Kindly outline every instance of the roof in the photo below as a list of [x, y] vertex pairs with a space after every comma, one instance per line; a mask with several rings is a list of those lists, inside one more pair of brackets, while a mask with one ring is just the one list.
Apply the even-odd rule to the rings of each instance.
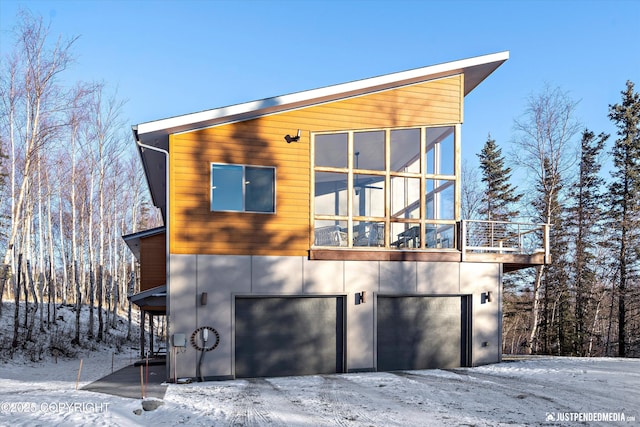
[[166, 285], [162, 285], [138, 293], [133, 295], [129, 295], [128, 298], [131, 302], [139, 306], [142, 310], [157, 314], [166, 314], [166, 308], [167, 290]]
[[163, 226], [138, 232], [122, 236], [122, 238], [128, 246], [138, 261], [140, 260], [140, 240], [144, 238], [164, 233], [166, 232], [166, 228]]
[[[253, 119], [264, 116], [311, 106], [364, 95], [464, 73], [464, 96], [469, 93], [509, 58], [509, 51], [495, 53], [409, 70], [280, 96], [163, 119], [139, 124], [132, 127], [136, 142], [168, 151], [169, 134], [177, 133]], [[154, 204], [164, 212], [166, 194], [165, 179], [165, 160], [163, 154], [137, 145], [139, 150]]]

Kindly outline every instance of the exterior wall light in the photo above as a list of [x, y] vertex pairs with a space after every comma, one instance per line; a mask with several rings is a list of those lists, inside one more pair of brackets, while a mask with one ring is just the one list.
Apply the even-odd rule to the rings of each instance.
[[299, 128], [296, 136], [290, 136], [288, 133], [284, 138], [287, 143], [295, 142], [298, 142], [300, 138], [301, 134], [301, 130]]
[[492, 302], [492, 298], [491, 291], [486, 291], [484, 294], [484, 301], [487, 302]]
[[355, 296], [355, 304], [357, 305], [366, 303], [366, 291], [361, 291], [360, 293], [356, 293]]

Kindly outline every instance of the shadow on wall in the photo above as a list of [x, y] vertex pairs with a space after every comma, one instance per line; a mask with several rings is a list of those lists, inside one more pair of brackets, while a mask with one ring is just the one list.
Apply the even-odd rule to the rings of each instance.
[[[172, 251], [176, 253], [213, 254], [264, 255], [308, 247], [308, 201], [306, 209], [301, 209], [300, 197], [305, 196], [299, 189], [309, 189], [308, 163], [301, 165], [300, 158], [308, 158], [309, 148], [308, 138], [303, 138], [300, 142], [288, 144], [283, 139], [285, 131], [277, 129], [262, 130], [257, 119], [198, 131], [174, 139], [175, 157], [181, 163], [172, 167], [174, 175], [174, 200], [172, 230]], [[224, 212], [211, 212], [211, 163], [276, 167], [276, 213]], [[191, 177], [182, 179], [179, 174], [184, 170], [193, 170]], [[307, 174], [298, 173], [306, 168]]]
[[[251, 255], [305, 256], [309, 248], [310, 234], [313, 221], [309, 218], [310, 178], [310, 150], [309, 131], [356, 129], [435, 124], [436, 118], [425, 118], [424, 110], [431, 108], [432, 99], [406, 109], [403, 95], [390, 91], [384, 101], [372, 101], [365, 112], [348, 123], [343, 119], [328, 123], [305, 116], [294, 128], [280, 123], [299, 116], [285, 113], [272, 121], [258, 119], [205, 129], [175, 136], [171, 142], [172, 160], [171, 253], [186, 258], [171, 268], [171, 333], [184, 332], [189, 335], [198, 327], [208, 325], [219, 328], [221, 343], [218, 349], [205, 355], [204, 375], [231, 375], [232, 369], [233, 293], [253, 293]], [[276, 167], [276, 213], [270, 214], [211, 211], [211, 163]], [[266, 264], [261, 270], [264, 287], [296, 293], [291, 287], [292, 279], [284, 275], [280, 266]], [[178, 361], [185, 360], [185, 371], [177, 376], [194, 376], [199, 354], [188, 343], [186, 352], [178, 356]], [[398, 286], [405, 292], [414, 292], [416, 287], [416, 272], [413, 263], [409, 270], [401, 272], [402, 279]], [[234, 255], [236, 267], [201, 265], [208, 262], [206, 255]], [[421, 322], [426, 330], [437, 329], [429, 325], [436, 320], [413, 313], [398, 330], [404, 333], [404, 326]], [[432, 348], [445, 347], [447, 335], [430, 334]], [[304, 323], [283, 310], [278, 321], [285, 325]], [[284, 135], [293, 133], [296, 128], [305, 129], [299, 142], [286, 143]], [[268, 330], [269, 337], [277, 341], [295, 340], [280, 331]], [[316, 345], [325, 338], [321, 334], [298, 343], [302, 347]], [[304, 285], [321, 293], [324, 285], [319, 278]], [[207, 306], [200, 307], [199, 294], [205, 290], [209, 293]], [[307, 364], [322, 373], [324, 367], [305, 360]], [[410, 360], [421, 360], [424, 355], [414, 354]], [[410, 338], [412, 342], [426, 338], [417, 336]], [[401, 281], [411, 281], [409, 290], [403, 290], [408, 284]], [[268, 362], [278, 365], [278, 360]], [[302, 294], [302, 278], [299, 289]], [[262, 356], [263, 363], [269, 357]], [[410, 268], [402, 265], [401, 270]]]
[[[192, 332], [203, 325], [216, 328], [220, 334], [220, 345], [204, 355], [201, 375], [206, 376], [229, 376], [232, 372], [233, 293], [249, 293], [252, 289], [251, 277], [252, 271], [251, 255], [289, 254], [292, 249], [308, 248], [309, 230], [308, 207], [301, 212], [295, 195], [303, 188], [309, 189], [308, 162], [300, 167], [300, 161], [290, 162], [291, 158], [308, 158], [308, 139], [287, 145], [280, 130], [262, 131], [255, 120], [217, 128], [208, 129], [181, 136], [172, 142], [173, 157], [178, 160], [172, 165], [173, 181], [173, 197], [171, 233], [172, 244], [171, 297], [171, 333], [186, 333], [188, 346], [176, 356], [178, 376], [194, 377], [202, 353], [194, 349], [189, 341]], [[219, 163], [276, 167], [276, 213], [211, 212], [211, 163]], [[281, 289], [285, 284], [286, 277], [276, 277], [275, 267], [266, 264], [261, 273], [268, 278], [270, 288]], [[216, 254], [235, 255], [225, 259], [206, 257]], [[207, 304], [201, 305], [201, 292], [207, 292]], [[295, 319], [283, 318], [284, 324], [292, 324]], [[305, 168], [308, 174], [299, 174], [297, 170]], [[184, 170], [190, 174], [181, 175]]]

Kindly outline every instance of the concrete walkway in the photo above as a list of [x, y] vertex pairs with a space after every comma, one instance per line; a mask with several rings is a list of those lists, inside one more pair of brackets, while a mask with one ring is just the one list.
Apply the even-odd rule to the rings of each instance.
[[[108, 394], [123, 397], [138, 399], [144, 398], [142, 394], [140, 367], [132, 365], [121, 369], [81, 388], [84, 390]], [[166, 379], [166, 369], [165, 365], [150, 365], [148, 369], [148, 376], [145, 367], [142, 367], [144, 379], [149, 382], [145, 385], [145, 390], [144, 397], [151, 397], [163, 399], [168, 385], [162, 385]]]

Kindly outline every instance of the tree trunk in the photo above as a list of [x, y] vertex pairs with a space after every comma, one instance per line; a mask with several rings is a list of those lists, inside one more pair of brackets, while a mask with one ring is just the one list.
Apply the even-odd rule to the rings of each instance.
[[592, 357], [593, 355], [593, 343], [595, 332], [599, 318], [600, 305], [601, 301], [599, 300], [596, 305], [594, 317], [591, 332], [589, 339], [588, 351], [586, 355], [588, 357]]
[[609, 309], [608, 324], [607, 330], [606, 347], [605, 345], [606, 351], [606, 356], [611, 356], [611, 335], [613, 324], [614, 317], [613, 317], [615, 301], [616, 291], [615, 293], [616, 287], [612, 284], [611, 296]]
[[536, 274], [533, 293], [533, 304], [529, 337], [527, 345], [527, 353], [532, 354], [537, 351], [537, 335], [539, 318], [540, 304], [540, 290], [544, 269], [544, 265], [536, 267]]
[[[628, 213], [628, 206], [625, 199], [622, 208], [621, 236], [619, 258], [619, 268], [620, 280], [618, 288], [618, 357], [626, 357], [626, 309], [625, 305], [627, 278], [627, 245], [629, 237], [628, 229], [630, 219]], [[625, 182], [625, 190], [628, 191], [628, 187]]]
[[39, 306], [39, 302], [35, 287], [35, 282], [33, 277], [33, 273], [30, 265], [30, 261], [27, 258], [27, 268], [26, 268], [28, 276], [29, 289], [31, 293], [34, 300], [34, 310], [32, 315], [31, 315], [27, 329], [26, 341], [33, 341], [33, 331], [35, 323], [35, 319], [38, 312]]
[[18, 255], [17, 272], [15, 279], [14, 300], [15, 305], [14, 310], [14, 328], [13, 333], [12, 348], [16, 348], [19, 344], [18, 340], [19, 332], [19, 313], [21, 285], [22, 269], [22, 255], [21, 253]]
[[80, 280], [79, 280], [77, 260], [74, 259], [72, 269], [73, 267], [73, 277], [75, 281], [76, 304], [76, 308], [75, 337], [73, 342], [78, 345], [80, 344], [80, 323], [82, 303], [82, 296]]
[[0, 266], [0, 318], [1, 318], [3, 310], [3, 302], [5, 286], [7, 281], [10, 270], [10, 266], [7, 264], [3, 264], [1, 265]]
[[[128, 302], [127, 315], [128, 322], [127, 331], [127, 340], [131, 340], [132, 324], [132, 304], [129, 298]], [[129, 287], [129, 295], [133, 294], [135, 287], [135, 274], [133, 268], [130, 274]]]
[[94, 321], [95, 313], [94, 315], [95, 295], [95, 276], [93, 270], [93, 264], [94, 263], [90, 262], [89, 273], [89, 328], [87, 334], [88, 339], [94, 339]]
[[103, 265], [99, 264], [98, 267], [96, 295], [96, 297], [98, 304], [98, 331], [96, 340], [99, 342], [103, 340], [103, 331], [104, 327], [103, 312], [103, 285], [104, 281], [103, 272]]

